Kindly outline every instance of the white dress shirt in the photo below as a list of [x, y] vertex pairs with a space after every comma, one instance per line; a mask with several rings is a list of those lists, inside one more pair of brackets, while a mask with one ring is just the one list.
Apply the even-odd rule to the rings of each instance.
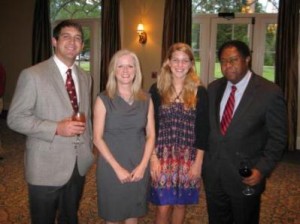
[[[250, 70], [248, 70], [246, 74], [241, 81], [234, 85], [238, 88], [237, 89], [235, 93], [235, 104], [233, 114], [232, 116], [234, 116], [235, 111], [239, 104], [246, 88], [248, 84], [252, 74]], [[220, 115], [219, 113], [220, 121], [221, 121], [224, 110], [231, 91], [231, 88], [234, 84], [229, 81], [228, 81], [222, 98], [220, 106]]]
[[[55, 55], [54, 56], [54, 60], [58, 67], [64, 82], [65, 83], [66, 83], [67, 75], [66, 73], [69, 68]], [[74, 67], [74, 63], [70, 68], [72, 71], [72, 78], [74, 82], [78, 104], [78, 106], [80, 101], [79, 86], [78, 75], [76, 73]]]

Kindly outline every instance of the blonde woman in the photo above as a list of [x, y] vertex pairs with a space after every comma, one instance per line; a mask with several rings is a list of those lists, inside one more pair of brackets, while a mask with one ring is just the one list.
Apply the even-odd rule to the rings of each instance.
[[107, 223], [118, 223], [123, 222], [127, 224], [136, 224], [138, 221], [138, 217], [145, 215], [147, 211], [147, 188], [149, 177], [149, 168], [148, 163], [154, 147], [155, 136], [153, 103], [150, 96], [141, 89], [142, 77], [140, 66], [137, 56], [133, 53], [127, 50], [121, 50], [114, 55], [109, 66], [109, 75], [106, 87], [106, 91], [100, 93], [96, 99], [94, 113], [94, 143], [99, 152], [97, 167], [97, 185], [99, 216], [103, 218]]
[[152, 179], [150, 193], [150, 201], [157, 206], [156, 220], [156, 224], [167, 223], [175, 224], [184, 223], [186, 205], [198, 203], [201, 171], [203, 156], [207, 145], [208, 127], [208, 107], [207, 94], [205, 89], [201, 84], [195, 69], [195, 60], [191, 49], [187, 44], [181, 43], [176, 43], [170, 47], [158, 78], [157, 83], [152, 86], [150, 90], [155, 109], [156, 141], [155, 151], [151, 157], [151, 175]]

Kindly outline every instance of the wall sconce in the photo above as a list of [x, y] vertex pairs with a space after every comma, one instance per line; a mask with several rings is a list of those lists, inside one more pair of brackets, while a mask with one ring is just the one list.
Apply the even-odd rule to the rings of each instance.
[[137, 28], [137, 32], [139, 36], [139, 43], [144, 44], [147, 42], [147, 35], [145, 31], [144, 32], [144, 27], [142, 23], [141, 23], [139, 24], [138, 24]]

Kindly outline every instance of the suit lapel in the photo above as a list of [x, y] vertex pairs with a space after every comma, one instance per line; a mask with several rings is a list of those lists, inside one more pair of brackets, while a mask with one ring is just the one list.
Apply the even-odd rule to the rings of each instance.
[[50, 63], [50, 70], [49, 68], [50, 73], [49, 75], [54, 83], [54, 85], [53, 85], [57, 92], [59, 96], [61, 96], [62, 101], [66, 102], [63, 104], [68, 105], [68, 109], [71, 111], [73, 111], [72, 105], [71, 104], [70, 99], [66, 90], [65, 84], [58, 68], [56, 64], [53, 59], [52, 57]]
[[76, 74], [78, 75], [78, 79], [79, 93], [76, 93], [80, 95], [79, 96], [80, 102], [78, 102], [79, 104], [79, 110], [83, 110], [84, 107], [85, 109], [85, 105], [83, 105], [85, 102], [84, 97], [84, 93], [85, 89], [84, 84], [85, 83], [83, 75], [84, 75], [77, 66], [73, 67], [76, 69]]
[[220, 85], [218, 89], [217, 89], [215, 105], [215, 108], [217, 108], [215, 111], [215, 115], [216, 123], [220, 130], [220, 106], [221, 102], [226, 86], [227, 82], [225, 78], [222, 78], [221, 84]]

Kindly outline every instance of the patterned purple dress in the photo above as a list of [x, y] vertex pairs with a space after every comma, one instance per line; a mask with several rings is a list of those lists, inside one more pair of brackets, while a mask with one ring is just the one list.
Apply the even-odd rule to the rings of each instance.
[[185, 110], [182, 103], [177, 103], [173, 102], [170, 107], [161, 106], [159, 110], [160, 119], [158, 136], [156, 144], [156, 152], [161, 164], [162, 170], [161, 175], [158, 181], [152, 181], [150, 192], [150, 201], [157, 205], [189, 204], [193, 204], [198, 203], [199, 196], [200, 180], [193, 180], [189, 179], [188, 174], [189, 170], [195, 159], [197, 150], [194, 145], [195, 139], [195, 127], [194, 127], [196, 116], [196, 109]]

